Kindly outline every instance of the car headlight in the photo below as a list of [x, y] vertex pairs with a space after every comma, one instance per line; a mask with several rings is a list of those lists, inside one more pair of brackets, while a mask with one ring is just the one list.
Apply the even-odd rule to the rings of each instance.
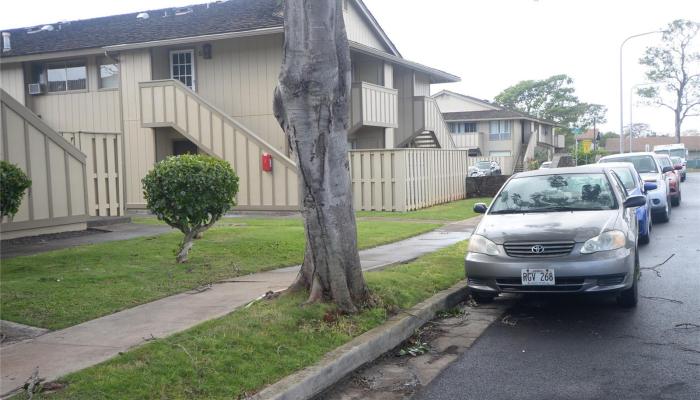
[[492, 241], [483, 236], [479, 235], [472, 235], [469, 240], [468, 252], [485, 254], [488, 255], [499, 255], [500, 251], [498, 245]]
[[613, 230], [604, 232], [597, 236], [590, 239], [585, 242], [580, 252], [584, 254], [613, 250], [621, 248], [625, 246], [626, 240], [625, 234], [621, 231], [617, 230]]

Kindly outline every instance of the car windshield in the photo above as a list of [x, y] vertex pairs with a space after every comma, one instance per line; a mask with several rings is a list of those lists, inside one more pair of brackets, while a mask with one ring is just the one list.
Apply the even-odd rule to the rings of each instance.
[[617, 208], [617, 203], [611, 187], [607, 178], [603, 173], [594, 173], [582, 174], [557, 174], [526, 177], [511, 179], [495, 200], [488, 214], [499, 214], [545, 212], [589, 210], [607, 210]]
[[681, 158], [685, 157], [686, 153], [686, 150], [682, 148], [678, 148], [680, 149], [673, 149], [670, 151], [670, 155], [676, 157], [681, 157]]
[[638, 173], [655, 173], [659, 172], [652, 156], [650, 155], [640, 155], [636, 156], [623, 156], [611, 158], [606, 158], [601, 160], [602, 163], [609, 162], [631, 162], [635, 167]]
[[680, 157], [674, 156], [675, 157], [671, 157], [671, 160], [674, 165], [682, 164], [682, 159]]
[[659, 159], [659, 163], [662, 167], [672, 167], [672, 165], [669, 157], [660, 157]]
[[476, 163], [476, 167], [482, 169], [486, 169], [491, 168], [491, 163], [488, 161], [480, 161]]
[[613, 169], [620, 179], [627, 190], [631, 190], [637, 187], [635, 180], [629, 168], [623, 167], [615, 167]]

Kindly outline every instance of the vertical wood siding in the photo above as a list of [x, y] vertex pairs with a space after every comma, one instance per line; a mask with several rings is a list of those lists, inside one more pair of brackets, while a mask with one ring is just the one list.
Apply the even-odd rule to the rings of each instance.
[[[196, 92], [214, 106], [235, 119], [278, 150], [286, 153], [286, 144], [285, 137], [272, 112], [273, 95], [282, 61], [283, 36], [279, 34], [256, 37], [225, 40], [212, 42], [212, 59], [204, 59], [200, 52], [196, 51]], [[163, 55], [159, 52], [154, 52], [154, 63], [168, 63], [166, 50]], [[169, 73], [154, 74], [154, 79], [170, 79]], [[157, 68], [162, 71], [163, 67]]]
[[145, 201], [143, 197], [141, 180], [155, 164], [155, 138], [153, 129], [141, 127], [141, 112], [142, 108], [140, 103], [139, 82], [151, 80], [151, 62], [149, 50], [136, 50], [120, 54], [122, 108], [123, 116], [124, 154], [126, 197], [125, 203], [127, 207], [145, 207]]
[[348, 1], [347, 7], [344, 11], [344, 18], [347, 34], [349, 40], [369, 46], [373, 48], [385, 51], [388, 50], [376, 35], [374, 30], [360, 13], [353, 1]]
[[21, 235], [45, 233], [42, 229], [71, 225], [83, 229], [87, 210], [85, 184], [85, 155], [76, 149], [29, 110], [4, 91], [0, 89], [0, 158], [16, 165], [24, 171], [33, 182], [23, 199], [19, 211], [10, 222], [6, 217], [2, 222], [3, 238]]
[[[142, 123], [145, 128], [170, 127], [197, 145], [200, 150], [208, 154], [228, 161], [240, 177], [237, 209], [272, 209], [295, 210], [299, 208], [297, 170], [295, 164], [282, 153], [232, 118], [174, 79], [140, 83], [140, 90]], [[261, 166], [261, 158], [263, 153], [273, 154], [273, 172], [263, 172]]]
[[122, 117], [120, 108], [119, 89], [98, 89], [98, 67], [94, 56], [86, 57], [87, 77], [87, 87], [86, 91], [59, 93], [49, 93], [31, 97], [31, 108], [50, 126], [58, 132], [76, 132], [81, 131], [114, 133], [121, 132]]
[[121, 131], [121, 117], [118, 90], [107, 90], [103, 91], [92, 91], [77, 93], [53, 94], [46, 94], [39, 96], [34, 96], [32, 100], [34, 110], [43, 120], [57, 131], [69, 131], [73, 132], [82, 131], [117, 133]]
[[15, 63], [11, 64], [0, 64], [0, 88], [1, 88], [18, 102], [23, 105], [25, 105], [25, 89], [23, 68], [21, 63]]

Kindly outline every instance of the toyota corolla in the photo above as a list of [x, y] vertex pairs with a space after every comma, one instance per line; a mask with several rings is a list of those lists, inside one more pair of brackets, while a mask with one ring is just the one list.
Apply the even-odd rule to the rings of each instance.
[[530, 171], [515, 175], [506, 182], [489, 207], [482, 203], [474, 205], [474, 211], [485, 214], [470, 239], [465, 262], [465, 270], [470, 291], [477, 301], [487, 301], [502, 293], [606, 293], [616, 295], [619, 305], [633, 307], [637, 302], [637, 281], [639, 273], [638, 244], [638, 226], [635, 208], [645, 205], [647, 201], [643, 195], [628, 195], [619, 177], [611, 168], [599, 164], [590, 166]]

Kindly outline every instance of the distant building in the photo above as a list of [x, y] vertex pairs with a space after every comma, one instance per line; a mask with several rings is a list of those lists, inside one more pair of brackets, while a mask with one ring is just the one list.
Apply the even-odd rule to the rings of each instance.
[[[632, 151], [634, 152], [651, 151], [657, 145], [671, 144], [676, 143], [676, 138], [672, 136], [655, 136], [657, 137], [634, 138], [633, 141]], [[681, 136], [681, 143], [683, 143], [689, 151], [689, 159], [700, 159], [700, 136]], [[615, 140], [611, 139], [606, 141], [605, 150], [610, 153], [618, 153], [620, 148], [619, 139]], [[625, 137], [623, 151], [629, 152], [629, 137]]]

